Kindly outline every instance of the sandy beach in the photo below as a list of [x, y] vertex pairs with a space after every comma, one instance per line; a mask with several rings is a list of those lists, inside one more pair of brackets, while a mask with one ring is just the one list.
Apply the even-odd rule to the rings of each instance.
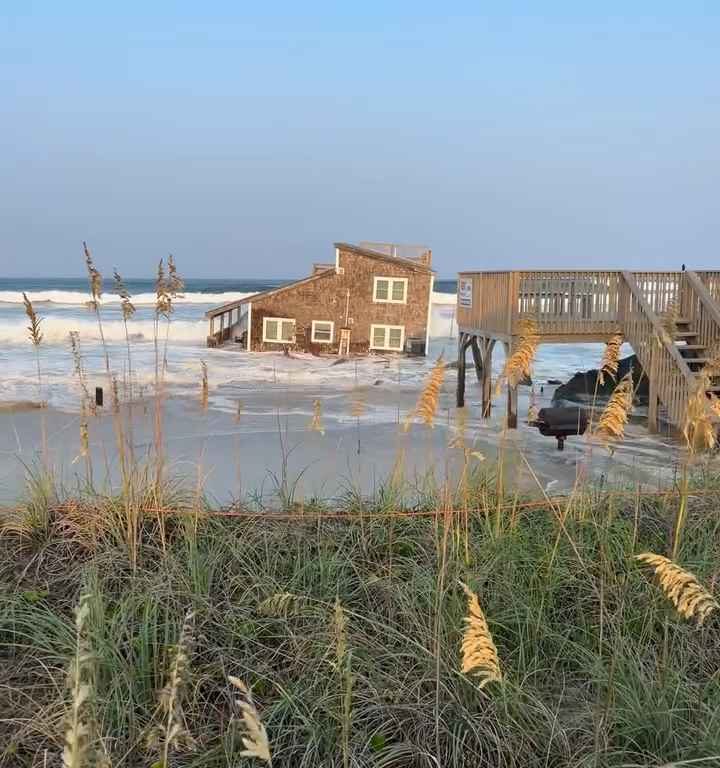
[[[196, 393], [168, 397], [164, 402], [164, 440], [169, 471], [193, 489], [199, 485], [214, 503], [226, 504], [239, 499], [260, 499], [271, 507], [281, 488], [299, 498], [329, 498], [351, 491], [369, 495], [376, 491], [401, 459], [408, 490], [433, 478], [436, 484], [455, 481], [463, 464], [463, 450], [447, 446], [456, 433], [454, 398], [456, 371], [447, 370], [434, 429], [415, 422], [406, 433], [401, 427], [414, 407], [423, 383], [420, 377], [400, 383], [393, 381], [392, 369], [366, 363], [359, 388], [365, 409], [359, 420], [351, 415], [352, 386], [328, 383], [328, 371], [336, 361], [312, 359], [317, 382], [310, 375], [302, 384], [273, 380], [273, 356], [279, 366], [285, 361], [281, 355], [267, 355], [268, 381], [224, 383], [212, 389], [208, 410], [204, 410]], [[517, 431], [503, 431], [504, 398], [498, 397], [490, 420], [481, 420], [478, 385], [468, 376], [466, 445], [486, 459], [473, 458], [471, 463], [492, 466], [500, 454], [515, 488], [557, 493], [572, 488], [578, 475], [615, 486], [642, 483], [656, 488], [672, 481], [681, 455], [678, 442], [648, 435], [643, 423], [630, 424], [625, 441], [612, 452], [584, 437], [569, 438], [563, 452], [556, 451], [556, 442], [526, 424], [530, 387], [519, 387], [520, 422]], [[48, 437], [48, 459], [61, 486], [69, 493], [85, 484], [86, 460], [80, 456], [80, 413], [56, 408], [39, 409], [29, 402], [0, 411], [0, 502], [10, 504], [22, 496], [27, 469], [41, 463], [42, 421]], [[99, 490], [118, 486], [117, 448], [111, 408], [107, 405], [89, 420], [89, 455], [94, 483]], [[127, 435], [131, 417], [135, 458], [140, 460], [153, 454], [154, 399], [146, 398], [123, 406], [122, 418]], [[322, 433], [310, 428], [316, 401], [320, 402]], [[550, 405], [554, 387], [545, 384], [537, 406]], [[306, 363], [298, 354], [298, 366]]]

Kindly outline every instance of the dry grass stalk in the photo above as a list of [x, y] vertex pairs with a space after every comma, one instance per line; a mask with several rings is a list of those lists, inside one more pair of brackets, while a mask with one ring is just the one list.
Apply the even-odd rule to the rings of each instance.
[[527, 418], [528, 422], [535, 422], [539, 417], [539, 409], [537, 403], [537, 395], [536, 390], [534, 384], [531, 389], [531, 392]]
[[36, 313], [32, 304], [32, 303], [25, 292], [22, 293], [25, 312], [31, 324], [27, 328], [31, 342], [36, 348], [40, 346], [43, 338], [40, 327], [42, 320]]
[[455, 434], [448, 443], [448, 448], [455, 448], [463, 451], [466, 465], [473, 458], [479, 461], [485, 461], [485, 456], [480, 452], [473, 449], [472, 445], [469, 445], [466, 439], [468, 412], [466, 407], [456, 408], [455, 426], [456, 430]]
[[651, 566], [663, 592], [673, 605], [680, 616], [687, 619], [695, 619], [700, 626], [711, 612], [720, 608], [719, 604], [709, 592], [703, 588], [695, 576], [664, 556], [652, 553], [643, 553], [634, 557], [642, 563]]
[[97, 308], [97, 301], [101, 298], [103, 290], [103, 280], [101, 275], [95, 266], [89, 249], [85, 241], [83, 241], [83, 247], [88, 275], [91, 296], [92, 298], [91, 304], [93, 308]]
[[461, 647], [462, 657], [462, 673], [471, 674], [480, 677], [479, 687], [482, 688], [491, 681], [500, 681], [502, 677], [498, 653], [477, 596], [465, 583], [459, 582], [468, 599], [468, 614], [465, 620], [466, 626]]
[[184, 281], [178, 274], [173, 255], [171, 253], [168, 258], [168, 267], [167, 290], [172, 299], [180, 297], [185, 286]]
[[263, 761], [270, 765], [272, 761], [268, 736], [252, 698], [251, 692], [242, 680], [233, 676], [228, 676], [229, 683], [242, 693], [242, 697], [235, 698], [235, 706], [241, 713], [246, 733], [241, 739], [245, 748], [239, 753], [244, 757], [253, 757]]
[[693, 455], [710, 451], [714, 448], [717, 442], [716, 428], [713, 422], [714, 406], [707, 396], [707, 390], [711, 384], [708, 374], [703, 370], [698, 377], [695, 389], [688, 399], [685, 421], [683, 428], [683, 433], [689, 452]]
[[355, 386], [352, 391], [350, 400], [351, 404], [351, 416], [354, 418], [359, 418], [363, 416], [366, 410], [366, 405], [367, 393], [365, 389], [360, 387]]
[[605, 375], [609, 376], [614, 381], [616, 381], [619, 364], [621, 349], [624, 339], [623, 335], [617, 331], [607, 342], [604, 350], [599, 372], [598, 377], [598, 381], [601, 386], [605, 384]]
[[667, 306], [660, 318], [664, 339], [669, 343], [673, 343], [675, 337], [677, 332], [677, 324], [679, 317], [679, 309], [677, 300], [673, 299], [669, 301]]
[[625, 429], [633, 404], [633, 382], [631, 369], [616, 387], [598, 422], [595, 434], [606, 441], [623, 439]]
[[85, 406], [92, 415], [96, 415], [97, 410], [94, 398], [91, 397], [87, 384], [85, 372], [83, 366], [79, 334], [76, 330], [69, 333], [69, 339], [74, 366], [75, 375], [77, 376], [83, 395], [81, 406]]
[[324, 436], [325, 432], [322, 420], [322, 405], [320, 400], [316, 399], [313, 403], [313, 415], [309, 424], [308, 427], [311, 431], [315, 431]]
[[279, 592], [272, 595], [261, 602], [258, 607], [259, 612], [267, 616], [280, 617], [284, 617], [297, 614], [302, 607], [306, 602], [306, 598], [287, 592]]
[[415, 417], [419, 417], [423, 423], [432, 428], [438, 407], [440, 394], [444, 380], [446, 365], [441, 355], [437, 360], [434, 365], [428, 376], [415, 408], [408, 416], [404, 424], [404, 430], [408, 431]]
[[186, 725], [182, 699], [190, 678], [190, 657], [192, 645], [194, 615], [192, 611], [188, 611], [185, 617], [177, 645], [175, 649], [167, 684], [160, 693], [160, 709], [163, 714], [163, 722], [151, 730], [148, 741], [150, 745], [158, 747], [161, 755], [161, 765], [167, 767], [170, 750], [190, 749], [195, 745]]
[[708, 403], [710, 409], [712, 413], [715, 418], [720, 419], [720, 400], [713, 394], [711, 394]]
[[131, 301], [131, 296], [116, 268], [113, 274], [116, 290], [121, 300], [121, 308], [124, 321], [129, 321], [137, 310]]
[[498, 379], [496, 387], [496, 394], [500, 393], [503, 381], [507, 382], [510, 387], [516, 387], [522, 380], [531, 375], [532, 366], [540, 341], [536, 320], [532, 318], [522, 318], [519, 322], [518, 342], [515, 349], [505, 363], [502, 374]]
[[201, 361], [201, 407], [204, 412], [208, 410], [209, 394], [208, 371], [206, 361]]
[[342, 747], [343, 763], [344, 768], [349, 768], [350, 762], [350, 734], [352, 719], [352, 702], [353, 680], [351, 668], [351, 653], [348, 647], [347, 617], [339, 597], [335, 597], [333, 627], [334, 632], [336, 663], [342, 695], [342, 709], [340, 713], [341, 730], [340, 737]]
[[75, 654], [70, 665], [69, 676], [69, 683], [71, 694], [71, 701], [65, 733], [63, 756], [63, 768], [83, 768], [93, 762], [95, 749], [93, 742], [95, 733], [92, 700], [94, 689], [93, 681], [94, 677], [93, 658], [87, 642], [86, 625], [90, 610], [90, 596], [86, 594], [81, 596], [75, 615]]
[[455, 433], [448, 443], [448, 447], [451, 448], [465, 449], [466, 445], [466, 435], [467, 429], [468, 411], [466, 407], [460, 407], [455, 409], [455, 420], [454, 418]]
[[171, 297], [168, 291], [168, 282], [165, 274], [164, 261], [161, 257], [158, 264], [155, 286], [156, 292], [156, 298], [155, 311], [157, 317], [163, 316], [169, 317], [171, 310]]

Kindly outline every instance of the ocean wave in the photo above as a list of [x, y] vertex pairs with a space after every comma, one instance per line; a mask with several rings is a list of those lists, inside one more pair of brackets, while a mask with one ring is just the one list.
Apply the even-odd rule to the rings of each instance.
[[[70, 332], [78, 332], [81, 340], [100, 341], [100, 334], [97, 322], [94, 318], [71, 318], [47, 317], [42, 319], [41, 328], [44, 344], [67, 344]], [[170, 327], [170, 339], [172, 343], [200, 344], [204, 345], [208, 329], [207, 321], [203, 319], [194, 321], [182, 320], [173, 320]], [[29, 344], [27, 325], [24, 321], [3, 322], [0, 326], [0, 344]], [[130, 339], [134, 342], [149, 342], [153, 340], [155, 331], [154, 320], [132, 320], [128, 326]], [[104, 321], [102, 327], [105, 340], [110, 343], [125, 342], [125, 327], [123, 321]], [[160, 325], [160, 337], [165, 339], [165, 323]]]
[[[87, 292], [71, 291], [46, 290], [27, 292], [28, 298], [35, 304], [84, 305], [90, 301], [90, 296]], [[240, 300], [254, 294], [247, 292], [199, 293], [188, 292], [172, 300], [178, 304], [198, 304], [219, 305]], [[0, 304], [23, 304], [22, 292], [14, 291], [0, 291]], [[156, 295], [152, 293], [143, 293], [132, 297], [132, 302], [137, 306], [153, 306], [156, 302]], [[116, 304], [120, 302], [120, 298], [117, 294], [105, 293], [100, 300], [100, 304]]]

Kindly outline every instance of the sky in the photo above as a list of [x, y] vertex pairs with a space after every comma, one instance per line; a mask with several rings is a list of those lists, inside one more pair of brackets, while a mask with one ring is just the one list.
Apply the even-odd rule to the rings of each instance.
[[678, 2], [451, 2], [273, 3], [209, 0], [106, 3], [5, 0], [0, 5], [0, 277], [82, 275], [82, 241], [87, 239], [102, 272], [116, 266], [128, 277], [151, 276], [158, 258], [173, 253], [184, 275], [195, 277], [296, 277], [307, 273], [311, 262], [333, 259], [333, 242], [369, 240], [426, 244], [441, 278], [465, 269], [556, 268], [720, 268], [720, 2]]

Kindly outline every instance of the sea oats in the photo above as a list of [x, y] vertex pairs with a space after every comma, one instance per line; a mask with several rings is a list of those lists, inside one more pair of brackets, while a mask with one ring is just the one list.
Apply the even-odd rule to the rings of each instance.
[[683, 427], [683, 432], [688, 450], [693, 455], [713, 450], [717, 442], [716, 428], [712, 418], [715, 412], [713, 402], [707, 398], [707, 391], [710, 386], [710, 378], [704, 370], [699, 375], [696, 382], [694, 391], [691, 393], [687, 403], [685, 421]]
[[465, 583], [459, 582], [468, 599], [468, 614], [465, 620], [466, 628], [463, 637], [461, 649], [462, 661], [462, 672], [476, 676], [480, 678], [479, 687], [482, 688], [491, 681], [500, 681], [502, 677], [498, 653], [477, 596]]
[[27, 329], [29, 333], [29, 337], [34, 347], [39, 347], [43, 339], [43, 335], [40, 328], [42, 319], [38, 317], [30, 300], [25, 292], [22, 293], [25, 312], [30, 322], [30, 324]]
[[91, 296], [92, 298], [91, 304], [93, 308], [97, 308], [97, 301], [101, 298], [103, 290], [103, 280], [101, 275], [95, 266], [89, 249], [85, 241], [83, 241], [83, 247], [88, 275]]
[[121, 309], [124, 321], [128, 320], [135, 314], [136, 309], [131, 300], [131, 296], [116, 268], [113, 273], [116, 291], [121, 300]]
[[259, 612], [266, 616], [287, 617], [287, 616], [297, 614], [306, 601], [306, 598], [289, 592], [279, 592], [272, 595], [261, 602], [258, 607]]
[[444, 380], [446, 365], [441, 355], [435, 363], [427, 378], [424, 386], [414, 410], [408, 416], [404, 424], [404, 430], [408, 431], [414, 418], [417, 417], [425, 424], [430, 427], [433, 427], [436, 413], [438, 408], [440, 393]]
[[663, 338], [669, 343], [673, 344], [677, 331], [677, 324], [679, 317], [679, 309], [677, 300], [673, 299], [669, 301], [665, 311], [661, 314], [660, 321], [662, 328]]
[[161, 756], [161, 765], [167, 766], [170, 751], [188, 749], [194, 747], [194, 742], [187, 728], [183, 706], [183, 697], [190, 680], [190, 658], [193, 641], [194, 613], [188, 610], [184, 619], [180, 635], [174, 652], [167, 683], [160, 693], [159, 700], [163, 721], [150, 730], [148, 740], [149, 744], [158, 748]]
[[615, 388], [604, 410], [599, 419], [595, 434], [606, 441], [623, 439], [625, 430], [633, 404], [633, 382], [631, 369]]
[[625, 339], [622, 334], [617, 331], [607, 342], [603, 354], [598, 375], [599, 384], [604, 386], [606, 374], [614, 381], [617, 377], [621, 348]]
[[62, 760], [64, 768], [81, 768], [93, 762], [94, 745], [93, 741], [95, 733], [92, 702], [94, 692], [93, 687], [94, 672], [93, 667], [93, 659], [87, 640], [86, 624], [90, 610], [90, 596], [84, 593], [81, 597], [75, 613], [75, 654], [70, 665], [69, 680], [71, 695], [70, 709], [67, 718]]
[[518, 326], [518, 340], [511, 354], [506, 361], [502, 372], [496, 385], [495, 391], [498, 395], [502, 388], [503, 381], [507, 382], [509, 386], [516, 387], [522, 380], [531, 375], [532, 366], [540, 341], [536, 320], [527, 317], [520, 320]]
[[709, 614], [720, 607], [718, 603], [710, 593], [702, 587], [695, 576], [664, 556], [652, 553], [645, 553], [634, 556], [637, 560], [652, 567], [660, 587], [665, 595], [681, 616], [687, 619], [696, 619], [698, 624], [702, 624]]
[[239, 753], [244, 757], [253, 757], [270, 764], [271, 760], [270, 746], [267, 732], [254, 703], [250, 690], [240, 678], [232, 676], [228, 676], [229, 683], [241, 692], [241, 697], [234, 699], [235, 706], [241, 714], [246, 734], [242, 739], [245, 749]]

